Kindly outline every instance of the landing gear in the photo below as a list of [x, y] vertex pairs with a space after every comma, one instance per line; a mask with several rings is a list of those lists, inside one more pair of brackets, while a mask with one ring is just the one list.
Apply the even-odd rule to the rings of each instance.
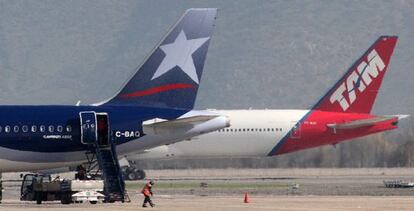
[[122, 171], [123, 177], [127, 180], [141, 180], [145, 179], [146, 175], [144, 170], [138, 169], [132, 166], [130, 167], [124, 166], [126, 167], [122, 167]]
[[138, 174], [137, 180], [141, 180], [145, 179], [146, 175], [144, 171], [145, 170], [137, 169], [136, 172], [137, 176]]

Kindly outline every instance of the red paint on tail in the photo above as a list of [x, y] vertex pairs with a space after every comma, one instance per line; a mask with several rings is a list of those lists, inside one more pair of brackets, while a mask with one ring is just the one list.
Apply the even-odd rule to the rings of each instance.
[[319, 146], [338, 143], [350, 139], [397, 128], [398, 119], [397, 117], [367, 126], [362, 126], [354, 129], [334, 130], [327, 125], [334, 124], [349, 123], [354, 121], [374, 118], [376, 117], [370, 114], [376, 97], [386, 71], [397, 40], [397, 36], [381, 36], [365, 53], [361, 58], [357, 60], [345, 74], [310, 111], [306, 114], [272, 150], [269, 155], [277, 155]]
[[313, 110], [317, 110], [333, 112], [360, 113], [370, 113], [374, 103], [383, 78], [387, 70], [390, 59], [397, 41], [397, 36], [382, 36], [369, 48], [361, 58], [357, 60], [345, 74], [323, 98], [314, 106]]

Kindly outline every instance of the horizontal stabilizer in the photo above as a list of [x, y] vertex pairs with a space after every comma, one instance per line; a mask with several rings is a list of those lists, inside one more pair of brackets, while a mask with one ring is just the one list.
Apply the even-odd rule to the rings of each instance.
[[358, 120], [350, 122], [337, 124], [327, 124], [328, 127], [336, 130], [337, 129], [341, 129], [345, 130], [350, 129], [355, 129], [363, 127], [372, 126], [378, 123], [384, 122], [395, 119], [396, 121], [400, 120], [398, 116], [379, 116], [381, 117], [377, 117], [368, 119]]
[[409, 117], [410, 115], [403, 114], [400, 114], [396, 115], [387, 115], [387, 117], [397, 117], [398, 119], [399, 120], [404, 119]]

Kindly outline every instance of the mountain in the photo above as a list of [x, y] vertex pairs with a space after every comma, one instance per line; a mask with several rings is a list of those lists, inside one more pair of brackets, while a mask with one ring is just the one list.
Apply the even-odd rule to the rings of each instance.
[[[309, 108], [330, 88], [356, 59], [381, 35], [399, 35], [399, 40], [374, 108], [375, 114], [414, 114], [414, 95], [409, 93], [414, 87], [414, 70], [414, 38], [414, 2], [408, 0], [326, 1], [273, 1], [251, 0], [225, 1], [172, 1], [168, 0], [116, 1], [101, 0], [87, 1], [80, 0], [66, 1], [42, 0], [37, 1], [5, 0], [0, 2], [0, 104], [74, 104], [79, 100], [84, 104], [98, 102], [110, 96], [120, 88], [171, 25], [188, 7], [219, 7], [219, 14], [198, 96], [196, 107], [225, 109], [240, 108]], [[409, 129], [414, 125], [412, 120], [402, 122], [401, 126]], [[397, 136], [399, 132], [391, 132]]]

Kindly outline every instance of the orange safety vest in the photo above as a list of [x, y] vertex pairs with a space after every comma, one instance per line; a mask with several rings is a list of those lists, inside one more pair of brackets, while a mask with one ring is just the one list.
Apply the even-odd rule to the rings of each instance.
[[141, 192], [144, 196], [150, 196], [151, 194], [150, 187], [151, 189], [151, 184], [147, 183], [144, 187]]

